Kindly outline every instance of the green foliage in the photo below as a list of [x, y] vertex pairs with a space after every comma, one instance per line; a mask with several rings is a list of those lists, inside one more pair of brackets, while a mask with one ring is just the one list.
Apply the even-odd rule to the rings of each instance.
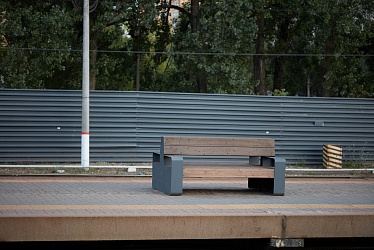
[[276, 96], [287, 96], [290, 94], [286, 91], [284, 90], [286, 89], [280, 89], [282, 90], [276, 89], [273, 91], [273, 95]]
[[[283, 57], [284, 72], [283, 79], [283, 86], [292, 94], [306, 95], [308, 78], [312, 95], [319, 96], [364, 97], [373, 97], [373, 78], [368, 78], [372, 73], [367, 67], [368, 57], [352, 56], [357, 55], [373, 54], [367, 47], [372, 47], [373, 27], [372, 21], [374, 6], [372, 1], [331, 1], [313, 0], [306, 5], [302, 3], [292, 7], [293, 11], [287, 14], [288, 18], [287, 36], [285, 40], [287, 44], [283, 45], [284, 53], [307, 54], [312, 56], [300, 57]], [[286, 15], [282, 13], [273, 15], [275, 20], [283, 20], [275, 17]], [[281, 46], [276, 43], [277, 47], [273, 47], [273, 51], [277, 51]], [[276, 34], [277, 38], [282, 34]]]
[[[247, 23], [252, 19], [250, 10], [251, 4], [246, 1], [239, 2], [231, 0], [219, 2], [221, 4], [215, 4], [217, 1], [205, 1], [201, 3], [199, 17], [199, 27], [197, 31], [189, 29], [183, 30], [181, 26], [174, 32], [172, 43], [172, 50], [176, 52], [186, 52], [185, 54], [173, 56], [173, 60], [177, 66], [175, 72], [176, 76], [184, 76], [180, 81], [180, 90], [188, 92], [196, 92], [197, 76], [197, 70], [204, 70], [208, 85], [208, 92], [215, 93], [228, 93], [253, 94], [254, 85], [251, 82], [253, 65], [250, 56], [234, 56], [237, 54], [251, 53], [253, 49], [252, 42], [254, 38], [253, 32], [255, 29], [254, 23]], [[180, 22], [182, 24], [190, 21], [187, 16], [182, 16]]]
[[76, 36], [73, 25], [79, 18], [75, 13], [68, 9], [65, 4], [57, 5], [50, 1], [36, 2], [32, 4], [24, 3], [20, 1], [3, 1], [0, 5], [3, 21], [1, 25], [1, 35], [6, 39], [7, 43], [6, 50], [2, 50], [3, 55], [0, 62], [0, 74], [3, 78], [5, 82], [5, 87], [14, 88], [44, 88], [46, 82], [53, 78], [55, 73], [66, 69], [67, 65], [74, 61], [74, 56], [68, 50], [76, 48], [72, 46]]
[[[200, 1], [198, 8], [192, 9], [190, 2], [180, 7], [179, 17], [173, 25], [168, 21], [171, 8], [169, 0], [138, 0], [134, 1], [99, 1], [98, 5], [90, 14], [90, 48], [91, 88], [109, 90], [135, 90], [136, 70], [140, 69], [140, 90], [157, 91], [200, 92], [240, 94], [256, 94], [258, 80], [255, 76], [254, 55], [256, 51], [256, 40], [259, 35], [259, 25], [256, 21], [261, 17], [264, 21], [264, 48], [266, 54], [274, 54], [265, 57], [266, 89], [276, 95], [306, 95], [309, 89], [311, 96], [374, 97], [374, 56], [374, 42], [374, 29], [373, 25], [374, 1], [363, 0], [353, 1], [344, 0], [338, 1], [313, 0], [309, 1], [251, 0]], [[82, 74], [82, 19], [81, 0], [74, 1], [78, 7], [71, 1], [55, 1], [51, 0], [35, 1], [6, 0], [0, 2], [0, 88], [33, 88], [80, 89]], [[138, 53], [141, 53], [140, 66], [136, 66]]]

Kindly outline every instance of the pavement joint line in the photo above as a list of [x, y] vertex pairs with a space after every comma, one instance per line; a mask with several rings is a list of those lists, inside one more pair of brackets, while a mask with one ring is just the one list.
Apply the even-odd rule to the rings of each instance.
[[13, 210], [102, 210], [137, 210], [141, 209], [148, 210], [169, 210], [180, 209], [193, 210], [200, 209], [207, 210], [205, 209], [218, 210], [228, 210], [273, 209], [353, 209], [373, 209], [374, 213], [374, 204], [196, 204], [194, 205], [0, 205], [0, 211]]
[[[132, 182], [130, 183], [139, 182], [149, 182], [150, 178], [144, 178], [124, 177], [118, 178], [104, 177], [100, 176], [100, 177], [93, 176], [89, 178], [85, 177], [75, 176], [77, 177], [65, 176], [60, 176], [50, 177], [47, 179], [44, 177], [29, 177], [23, 176], [19, 177], [9, 176], [0, 176], [0, 182], [7, 183], [14, 183], [18, 182], [23, 183], [49, 183], [53, 182], [64, 183], [74, 183], [78, 182], [95, 183], [115, 183]], [[308, 178], [308, 183], [312, 183], [331, 184], [362, 184], [362, 180], [367, 182], [364, 184], [370, 184], [374, 185], [374, 178], [366, 178], [341, 179], [338, 180], [333, 178], [321, 180], [321, 179]], [[239, 178], [233, 179], [203, 179], [185, 178], [184, 182], [191, 184], [200, 183], [207, 181], [212, 184], [219, 183], [225, 183], [236, 184], [245, 182], [248, 180]], [[305, 179], [301, 180], [287, 179], [286, 177], [286, 183], [298, 184], [305, 183]], [[357, 179], [361, 181], [357, 182]]]
[[134, 179], [134, 177], [123, 177], [122, 179], [106, 177], [92, 177], [92, 179], [87, 179], [87, 177], [76, 177], [66, 176], [68, 177], [62, 176], [58, 176], [46, 179], [43, 177], [15, 177], [9, 176], [11, 177], [0, 177], [0, 182], [9, 183], [21, 182], [30, 183], [56, 183], [54, 182], [63, 183], [71, 183], [82, 182], [93, 183], [97, 182], [102, 183], [111, 183], [132, 182], [146, 182], [149, 180], [143, 179]]
[[[0, 165], [0, 168], [84, 168], [80, 165], [66, 165], [62, 164], [48, 165], [22, 165], [12, 164], [14, 165], [7, 164], [9, 165], [3, 164], [5, 165]], [[128, 168], [147, 169], [151, 169], [152, 167], [152, 165], [132, 165], [134, 166], [128, 165], [92, 165], [88, 167], [93, 169], [100, 168], [106, 168], [121, 169]]]
[[[323, 172], [346, 171], [374, 171], [374, 168], [370, 167], [366, 167], [368, 168], [332, 168], [328, 169], [314, 168], [286, 168], [286, 171], [307, 172], [311, 171], [318, 172]], [[13, 164], [2, 164], [4, 165], [0, 165], [0, 168], [84, 168], [80, 165], [66, 165], [62, 164], [46, 165], [25, 165], [19, 164], [21, 165]], [[147, 165], [92, 165], [88, 167], [93, 169], [100, 168], [115, 168], [113, 169], [120, 168], [118, 169], [127, 168], [148, 169], [152, 169], [152, 165], [151, 164]]]

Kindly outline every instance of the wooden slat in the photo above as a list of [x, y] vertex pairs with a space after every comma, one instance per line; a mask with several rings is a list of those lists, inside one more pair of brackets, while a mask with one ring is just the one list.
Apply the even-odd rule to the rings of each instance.
[[214, 146], [237, 147], [259, 147], [259, 148], [263, 147], [268, 148], [274, 147], [275, 143], [274, 144], [274, 139], [270, 138], [238, 138], [204, 137], [176, 137], [164, 136], [164, 145], [187, 146]]
[[235, 147], [231, 146], [225, 147], [209, 146], [211, 147], [197, 146], [164, 146], [164, 155], [183, 155], [206, 156], [275, 156], [275, 148], [257, 148]]
[[323, 152], [325, 153], [323, 154], [336, 155], [340, 155], [340, 156], [342, 155], [342, 151], [341, 150], [339, 151], [331, 149], [325, 148], [324, 148]]
[[342, 154], [340, 153], [336, 154], [332, 152], [324, 152], [323, 155], [325, 155], [327, 157], [340, 158], [341, 159], [342, 158]]
[[341, 147], [329, 144], [325, 144], [324, 147], [325, 148], [329, 150], [330, 149], [335, 150], [341, 152], [342, 152], [342, 148]]
[[222, 166], [206, 165], [198, 165], [194, 166], [184, 166], [183, 173], [183, 178], [251, 178], [255, 177], [256, 178], [274, 178], [274, 168], [269, 167], [269, 168], [265, 167], [250, 165], [242, 166], [244, 165], [229, 165], [225, 166], [221, 165]]
[[216, 138], [212, 137], [174, 137], [166, 136], [164, 139], [164, 155], [185, 155], [208, 156], [275, 156], [274, 140], [270, 138], [224, 138], [220, 137]]
[[341, 164], [336, 164], [330, 161], [331, 162], [326, 162], [324, 159], [323, 164], [325, 168], [342, 168]]
[[338, 164], [342, 164], [342, 159], [331, 157], [327, 157], [323, 156], [323, 160], [327, 162], [333, 162]]

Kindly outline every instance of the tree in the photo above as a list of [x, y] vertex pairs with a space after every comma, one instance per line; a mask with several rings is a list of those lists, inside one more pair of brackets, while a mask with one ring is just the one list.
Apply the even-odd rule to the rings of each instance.
[[[91, 60], [90, 89], [198, 92], [246, 94], [265, 94], [269, 91], [281, 94], [356, 97], [369, 97], [374, 95], [373, 83], [374, 67], [373, 51], [374, 35], [373, 23], [374, 2], [369, 0], [349, 1], [326, 1], [322, 0], [302, 1], [260, 0], [191, 0], [183, 6], [175, 6], [171, 0], [125, 0], [121, 1], [91, 1], [93, 9], [90, 15]], [[36, 88], [81, 89], [82, 51], [82, 0], [62, 1], [47, 0], [37, 1], [8, 0], [0, 2], [0, 85], [6, 88]], [[178, 10], [181, 15], [171, 27], [169, 16], [171, 8]]]
[[[3, 56], [0, 62], [1, 67], [0, 74], [3, 78], [3, 87], [14, 88], [55, 88], [80, 89], [82, 57], [81, 53], [82, 45], [82, 0], [78, 0], [57, 2], [52, 0], [37, 2], [13, 1], [0, 2], [0, 9], [2, 14], [1, 33], [2, 40], [7, 42], [6, 49], [2, 50]], [[117, 87], [124, 87], [128, 88], [128, 84], [118, 84], [112, 85], [107, 82], [109, 71], [111, 75], [117, 68], [123, 69], [122, 76], [128, 76], [133, 62], [128, 58], [133, 56], [124, 53], [120, 56], [108, 53], [104, 54], [97, 51], [115, 49], [124, 51], [136, 49], [143, 50], [145, 45], [149, 51], [149, 44], [146, 38], [156, 15], [156, 9], [152, 2], [144, 0], [140, 5], [141, 1], [99, 1], [90, 14], [90, 89], [113, 89]], [[139, 23], [140, 6], [145, 10]], [[125, 31], [132, 34], [127, 39], [123, 39]]]
[[256, 36], [255, 41], [255, 47], [254, 66], [254, 79], [256, 86], [256, 93], [261, 95], [265, 95], [267, 91], [266, 82], [266, 75], [265, 42], [266, 39], [265, 34], [267, 29], [265, 25], [265, 14], [264, 5], [265, 5], [264, 1], [260, 1], [254, 5], [253, 14], [255, 16], [257, 28]]
[[[269, 53], [280, 54], [295, 54], [299, 56], [272, 56], [272, 65], [268, 70], [273, 73], [273, 91], [286, 88], [290, 94], [306, 95], [310, 93], [318, 96], [359, 96], [363, 97], [372, 92], [372, 84], [369, 84], [367, 77], [368, 73], [366, 65], [367, 60], [358, 55], [367, 53], [363, 48], [369, 46], [373, 32], [372, 21], [373, 5], [372, 1], [324, 1], [320, 0], [295, 2], [291, 1], [279, 1], [275, 0], [270, 2], [268, 9], [271, 15], [267, 23], [267, 30], [271, 31], [266, 42]], [[338, 56], [340, 55], [353, 55], [351, 56]], [[360, 89], [360, 94], [355, 90]]]
[[[173, 56], [172, 60], [175, 65], [175, 77], [180, 83], [180, 90], [191, 92], [230, 93], [253, 93], [254, 89], [251, 83], [252, 72], [251, 68], [252, 64], [248, 57], [240, 56], [235, 56], [235, 54], [248, 53], [252, 52], [253, 33], [254, 27], [250, 13], [251, 3], [244, 1], [206, 1], [202, 2], [197, 6], [194, 1], [184, 6], [179, 22], [173, 32], [171, 49], [179, 54]], [[193, 9], [191, 4], [195, 4]]]
[[[98, 54], [99, 50], [117, 49], [124, 51], [128, 50], [137, 51], [149, 51], [151, 47], [149, 43], [148, 36], [149, 30], [157, 26], [155, 24], [156, 9], [153, 1], [141, 0], [136, 1], [119, 1], [115, 2], [109, 1], [101, 1], [90, 14], [90, 49], [92, 50], [90, 54], [90, 89], [104, 88], [101, 86], [96, 86], [97, 82], [97, 77], [108, 72], [108, 68], [103, 65], [108, 66], [108, 61], [114, 60], [114, 62], [110, 62], [111, 66], [117, 68], [124, 64], [132, 64], [127, 55], [121, 55], [125, 58], [119, 58], [115, 55]], [[136, 66], [135, 78], [136, 82], [134, 89], [140, 90], [139, 68], [140, 70], [140, 54], [136, 53], [132, 56]], [[79, 11], [81, 10], [80, 5], [76, 3], [75, 8]], [[127, 34], [127, 39], [123, 39], [125, 31]], [[106, 89], [109, 84], [105, 83]], [[99, 70], [104, 68], [105, 72]], [[78, 27], [82, 27], [81, 22]]]
[[[66, 70], [67, 64], [75, 62], [76, 56], [68, 51], [76, 49], [74, 45], [73, 40], [76, 36], [73, 24], [78, 20], [78, 16], [71, 12], [65, 3], [60, 5], [53, 4], [54, 1], [47, 1], [30, 3], [26, 1], [4, 1], [0, 3], [0, 9], [2, 14], [1, 33], [2, 40], [7, 42], [2, 51], [2, 56], [0, 62], [0, 74], [3, 78], [3, 87], [18, 88], [44, 88], [46, 82], [52, 80], [55, 72]], [[75, 84], [71, 82], [69, 87]]]

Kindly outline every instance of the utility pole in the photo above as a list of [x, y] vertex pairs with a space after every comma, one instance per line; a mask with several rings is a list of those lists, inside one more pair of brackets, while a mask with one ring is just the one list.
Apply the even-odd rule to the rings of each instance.
[[83, 11], [83, 61], [82, 84], [82, 124], [81, 147], [81, 164], [83, 169], [87, 171], [89, 170], [89, 109], [89, 73], [90, 69], [89, 64], [89, 0], [84, 0]]

